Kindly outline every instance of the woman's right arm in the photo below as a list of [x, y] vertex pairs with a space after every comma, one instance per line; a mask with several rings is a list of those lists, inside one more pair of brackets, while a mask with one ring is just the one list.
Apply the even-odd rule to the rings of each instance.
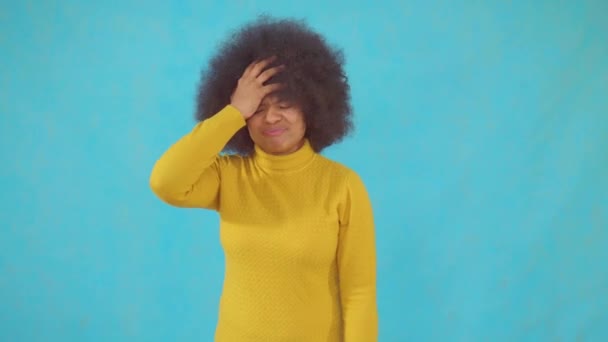
[[263, 84], [277, 73], [285, 68], [281, 66], [264, 69], [276, 58], [272, 57], [261, 61], [251, 63], [244, 71], [231, 97], [231, 102], [218, 113], [196, 125], [188, 134], [184, 136], [168, 149], [155, 164], [150, 177], [150, 185], [154, 193], [161, 199], [169, 204], [180, 207], [197, 207], [217, 210], [218, 204], [220, 161], [219, 154], [235, 133], [246, 125], [246, 120], [254, 113], [265, 96], [281, 88], [281, 84]]
[[152, 190], [160, 199], [169, 204], [179, 207], [194, 207], [212, 209], [217, 209], [217, 203], [219, 187], [219, 154], [233, 135], [245, 125], [245, 120], [241, 112], [230, 104], [215, 115], [199, 123], [188, 133], [171, 146], [155, 163], [150, 178], [150, 186]]

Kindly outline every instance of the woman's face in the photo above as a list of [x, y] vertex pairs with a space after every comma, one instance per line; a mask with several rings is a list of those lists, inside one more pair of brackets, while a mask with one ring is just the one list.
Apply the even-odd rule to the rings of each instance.
[[254, 143], [260, 147], [266, 153], [277, 155], [282, 155], [291, 153], [296, 151], [304, 144], [305, 138], [306, 126], [303, 112], [299, 107], [287, 102], [282, 101], [274, 96], [267, 96], [263, 100], [255, 113], [247, 121], [247, 125], [249, 133]]

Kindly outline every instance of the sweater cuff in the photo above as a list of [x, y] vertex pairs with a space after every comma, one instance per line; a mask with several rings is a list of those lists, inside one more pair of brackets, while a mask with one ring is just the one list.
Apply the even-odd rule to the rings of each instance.
[[246, 125], [246, 121], [241, 112], [235, 107], [229, 104], [222, 109], [219, 114], [225, 118], [226, 122], [234, 126], [239, 129]]

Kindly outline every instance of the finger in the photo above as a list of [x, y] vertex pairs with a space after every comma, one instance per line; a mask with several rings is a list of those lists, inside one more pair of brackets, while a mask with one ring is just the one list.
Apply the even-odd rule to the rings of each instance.
[[262, 71], [263, 70], [271, 63], [275, 60], [276, 60], [276, 56], [272, 56], [257, 63], [256, 63], [252, 70], [253, 76], [255, 77], [259, 76]]
[[260, 62], [259, 61], [258, 59], [254, 60], [244, 69], [243, 75], [247, 75], [251, 74], [252, 71], [256, 64]]
[[285, 67], [284, 65], [283, 65], [268, 69], [261, 73], [257, 78], [258, 81], [262, 84], [275, 75], [286, 68]]
[[271, 93], [279, 90], [285, 87], [285, 85], [281, 83], [272, 83], [274, 84], [270, 84], [263, 87], [263, 91], [264, 95], [265, 96]]

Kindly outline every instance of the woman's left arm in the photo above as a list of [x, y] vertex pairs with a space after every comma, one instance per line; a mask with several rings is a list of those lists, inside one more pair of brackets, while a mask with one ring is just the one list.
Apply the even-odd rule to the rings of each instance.
[[341, 222], [337, 258], [344, 328], [344, 342], [376, 342], [378, 338], [378, 318], [376, 292], [376, 262], [375, 229], [372, 207], [368, 193], [360, 177], [355, 173], [351, 171], [347, 184], [347, 190], [340, 211]]

